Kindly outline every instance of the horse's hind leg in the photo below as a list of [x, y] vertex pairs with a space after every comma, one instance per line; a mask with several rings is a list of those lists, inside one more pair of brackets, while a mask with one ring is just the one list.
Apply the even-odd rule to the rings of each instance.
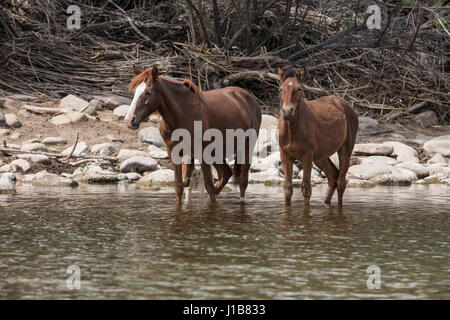
[[214, 189], [213, 178], [211, 172], [211, 166], [206, 164], [201, 164], [201, 167], [204, 179], [205, 188], [208, 193], [210, 197], [211, 203], [215, 203], [215, 193]]
[[231, 169], [227, 163], [222, 163], [224, 164], [213, 164], [218, 174], [218, 178], [219, 178], [215, 185], [214, 190], [215, 188], [215, 194], [219, 194], [223, 188], [227, 183], [233, 174]]
[[345, 191], [347, 182], [346, 179], [346, 174], [349, 168], [351, 157], [351, 155], [353, 148], [351, 148], [346, 144], [344, 144], [338, 152], [339, 160], [339, 173], [337, 181], [338, 200], [338, 204], [342, 206], [343, 200], [343, 195]]
[[246, 163], [246, 164], [241, 165], [241, 171], [239, 177], [240, 198], [240, 202], [245, 202], [245, 193], [248, 186], [248, 175], [250, 167], [250, 164]]
[[337, 182], [339, 171], [333, 163], [329, 158], [314, 161], [316, 165], [326, 174], [328, 182], [328, 187], [325, 200], [324, 202], [326, 203], [330, 203], [337, 186]]

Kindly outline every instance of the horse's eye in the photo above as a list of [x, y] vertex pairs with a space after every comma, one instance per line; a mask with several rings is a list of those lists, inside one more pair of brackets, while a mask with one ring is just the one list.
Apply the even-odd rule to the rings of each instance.
[[151, 93], [150, 89], [149, 91], [145, 91], [146, 96], [147, 95], [150, 95]]
[[300, 93], [302, 90], [302, 88], [300, 87], [297, 89]]

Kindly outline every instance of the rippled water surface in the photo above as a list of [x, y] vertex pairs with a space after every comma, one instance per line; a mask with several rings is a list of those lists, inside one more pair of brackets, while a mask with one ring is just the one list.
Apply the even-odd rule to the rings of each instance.
[[[117, 299], [260, 299], [438, 298], [450, 299], [450, 187], [437, 186], [379, 187], [371, 189], [347, 189], [344, 207], [322, 204], [324, 187], [314, 188], [311, 206], [307, 210], [299, 197], [300, 190], [296, 189], [292, 208], [284, 208], [282, 188], [249, 187], [247, 204], [239, 205], [237, 192], [224, 193], [215, 207], [196, 199], [196, 193], [192, 203], [176, 207], [172, 189], [155, 192], [109, 187], [94, 187], [74, 189], [20, 189], [17, 195], [0, 195], [0, 298]], [[367, 267], [377, 265], [381, 272], [381, 289], [367, 289]], [[81, 289], [68, 290], [66, 282], [68, 266], [80, 267]]]

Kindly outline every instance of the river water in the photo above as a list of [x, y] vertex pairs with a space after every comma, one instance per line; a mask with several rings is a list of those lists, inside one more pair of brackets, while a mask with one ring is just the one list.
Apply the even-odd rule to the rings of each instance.
[[[19, 299], [247, 299], [374, 299], [435, 298], [450, 299], [450, 188], [445, 186], [379, 187], [368, 189], [350, 188], [346, 190], [344, 207], [322, 204], [325, 186], [314, 187], [310, 208], [305, 208], [296, 187], [292, 207], [285, 208], [281, 188], [250, 185], [246, 205], [239, 205], [237, 192], [223, 193], [214, 207], [194, 193], [192, 202], [178, 207], [174, 203], [174, 190], [147, 191], [121, 186], [82, 187], [75, 189], [41, 189], [21, 187], [16, 195], [0, 195], [0, 298]], [[381, 289], [373, 288], [378, 269]]]

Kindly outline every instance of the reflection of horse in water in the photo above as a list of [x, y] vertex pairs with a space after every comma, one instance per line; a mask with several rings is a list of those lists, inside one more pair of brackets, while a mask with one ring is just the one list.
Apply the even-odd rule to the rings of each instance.
[[[295, 160], [300, 160], [303, 170], [302, 194], [307, 205], [311, 195], [311, 187], [310, 180], [313, 161], [326, 175], [328, 180], [328, 188], [325, 203], [330, 202], [336, 188], [338, 192], [338, 203], [342, 204], [343, 195], [346, 185], [346, 176], [355, 142], [358, 128], [358, 117], [356, 113], [344, 99], [334, 96], [326, 96], [309, 102], [304, 99], [302, 84], [307, 70], [303, 68], [298, 72], [292, 69], [286, 71], [280, 70], [281, 85], [280, 90], [282, 104], [280, 121], [278, 126], [279, 132], [280, 155], [285, 175], [284, 191], [286, 204], [290, 204], [293, 190], [292, 183], [292, 176], [293, 164]], [[339, 158], [339, 171], [329, 157], [337, 151]]]
[[[202, 134], [209, 129], [218, 129], [223, 136], [223, 149], [227, 144], [226, 129], [241, 129], [245, 132], [250, 129], [255, 130], [257, 137], [261, 121], [261, 111], [255, 99], [246, 90], [236, 87], [229, 87], [203, 92], [189, 80], [182, 82], [159, 76], [158, 70], [155, 65], [152, 70], [148, 70], [141, 72], [134, 67], [135, 76], [130, 83], [130, 90], [134, 93], [134, 97], [125, 119], [127, 126], [133, 129], [138, 129], [140, 123], [148, 118], [151, 113], [158, 111], [162, 117], [159, 129], [166, 144], [168, 153], [172, 160], [175, 177], [175, 187], [177, 203], [181, 201], [184, 187], [189, 185], [190, 179], [193, 169], [193, 164], [184, 166], [174, 163], [171, 153], [173, 148], [180, 142], [171, 140], [172, 132], [177, 129], [185, 129], [190, 133], [192, 150], [188, 156], [194, 161], [194, 121], [202, 121]], [[242, 145], [238, 145], [239, 139], [234, 139], [234, 152], [236, 157], [237, 150], [242, 150], [245, 146], [245, 158], [243, 162], [235, 160], [235, 164], [233, 172], [224, 159], [220, 163], [212, 163], [217, 171], [219, 180], [214, 186], [210, 165], [202, 161], [201, 167], [204, 178], [205, 187], [210, 197], [211, 202], [215, 202], [215, 195], [219, 194], [233, 174], [235, 183], [239, 185], [241, 199], [244, 198], [248, 182], [248, 175], [253, 148], [248, 138], [242, 141]], [[202, 142], [202, 152], [210, 142]], [[183, 183], [183, 170], [185, 179]]]

